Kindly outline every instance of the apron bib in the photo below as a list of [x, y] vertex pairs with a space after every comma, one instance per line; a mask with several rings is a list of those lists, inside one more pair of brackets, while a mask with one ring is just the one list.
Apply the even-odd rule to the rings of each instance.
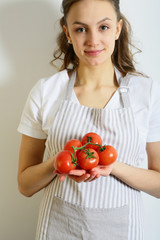
[[[77, 183], [68, 177], [62, 182], [56, 177], [50, 185], [46, 188], [42, 202], [39, 224], [40, 237], [35, 239], [48, 240], [102, 240], [143, 240], [141, 202], [140, 192], [128, 186], [111, 175], [107, 177], [101, 177], [93, 182], [85, 183]], [[50, 152], [50, 157], [63, 150], [65, 143], [71, 139], [80, 139], [88, 132], [95, 132], [101, 136], [103, 144], [111, 145], [117, 150], [118, 154], [117, 161], [134, 166], [138, 166], [140, 161], [141, 152], [140, 143], [140, 136], [136, 124], [133, 111], [130, 105], [129, 92], [129, 76], [122, 78], [120, 73], [115, 67], [115, 72], [120, 86], [115, 93], [107, 105], [102, 109], [91, 108], [81, 105], [76, 98], [73, 88], [76, 76], [76, 71], [73, 72], [70, 80], [68, 86], [65, 99], [62, 103], [55, 117], [54, 122], [49, 134], [46, 145]], [[117, 109], [112, 109], [108, 107], [119, 92], [122, 103], [122, 107]]]

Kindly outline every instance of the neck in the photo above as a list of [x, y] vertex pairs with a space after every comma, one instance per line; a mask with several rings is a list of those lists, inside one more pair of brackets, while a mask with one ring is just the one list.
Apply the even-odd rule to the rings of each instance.
[[78, 74], [76, 85], [85, 86], [91, 88], [96, 88], [104, 86], [115, 86], [116, 84], [115, 82], [114, 67], [112, 63], [112, 62], [109, 64], [107, 64], [95, 66], [89, 66], [83, 65], [83, 63], [79, 65], [77, 70]]

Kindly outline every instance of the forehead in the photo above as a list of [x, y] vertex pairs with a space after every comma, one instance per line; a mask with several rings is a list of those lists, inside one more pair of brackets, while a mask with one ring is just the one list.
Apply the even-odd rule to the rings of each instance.
[[114, 8], [112, 4], [110, 2], [101, 0], [83, 0], [73, 4], [70, 9], [67, 16], [67, 23], [68, 23], [72, 24], [74, 21], [78, 21], [83, 22], [88, 24], [96, 22], [107, 17], [111, 19], [112, 21], [116, 21], [117, 19], [116, 13]]

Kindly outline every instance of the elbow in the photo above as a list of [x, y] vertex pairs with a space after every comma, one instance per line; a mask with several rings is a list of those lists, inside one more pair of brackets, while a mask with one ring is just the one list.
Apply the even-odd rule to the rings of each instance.
[[19, 176], [17, 180], [18, 185], [18, 189], [21, 194], [26, 197], [32, 197], [34, 193], [33, 193], [25, 186], [24, 185], [21, 181]]
[[33, 196], [33, 193], [28, 192], [28, 191], [19, 185], [18, 184], [18, 189], [19, 191], [23, 196], [28, 197], [28, 198]]

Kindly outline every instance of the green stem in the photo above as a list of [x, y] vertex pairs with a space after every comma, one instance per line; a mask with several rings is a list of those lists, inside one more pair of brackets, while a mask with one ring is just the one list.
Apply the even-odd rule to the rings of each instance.
[[77, 155], [76, 154], [76, 150], [82, 150], [88, 145], [93, 145], [98, 146], [101, 148], [98, 150], [102, 151], [105, 150], [105, 146], [104, 146], [90, 142], [88, 142], [81, 147], [76, 147], [72, 146], [74, 152], [74, 156], [73, 153], [71, 153], [72, 157], [72, 162], [76, 168], [77, 164], [78, 165]]
[[[77, 162], [77, 157], [76, 157], [76, 154], [74, 150], [74, 155], [73, 155], [73, 153], [71, 152], [71, 155], [72, 155], [72, 162], [75, 167], [78, 165], [78, 162]], [[74, 155], [75, 155], [75, 156]]]
[[76, 147], [72, 146], [72, 147], [74, 151], [75, 154], [76, 150], [81, 150], [85, 148], [88, 144], [93, 145], [99, 146], [101, 151], [102, 151], [105, 149], [101, 146], [103, 145], [96, 144], [91, 142], [87, 142], [86, 144], [81, 147]]

